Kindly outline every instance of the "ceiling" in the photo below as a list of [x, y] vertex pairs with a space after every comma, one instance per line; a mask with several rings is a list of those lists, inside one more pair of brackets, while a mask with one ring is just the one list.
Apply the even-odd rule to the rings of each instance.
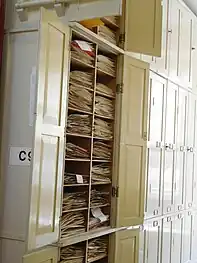
[[197, 0], [183, 0], [193, 12], [197, 15]]

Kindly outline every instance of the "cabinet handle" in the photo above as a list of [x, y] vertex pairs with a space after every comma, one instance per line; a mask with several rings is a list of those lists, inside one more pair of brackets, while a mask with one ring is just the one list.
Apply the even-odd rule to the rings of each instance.
[[156, 147], [159, 148], [161, 147], [161, 142], [157, 141], [156, 143]]
[[167, 210], [167, 212], [170, 212], [171, 211], [171, 207], [168, 207]]
[[180, 146], [180, 151], [183, 152], [184, 150], [184, 146]]
[[169, 147], [169, 146], [166, 142], [165, 147], [167, 150]]
[[180, 204], [178, 207], [178, 210], [181, 210], [182, 208], [182, 206]]
[[156, 210], [158, 209], [154, 210], [153, 214], [156, 215], [158, 215], [158, 210]]
[[153, 224], [154, 227], [158, 226], [158, 221], [154, 221]]
[[197, 48], [193, 47], [192, 46], [192, 50], [195, 50]]
[[182, 218], [182, 214], [178, 214], [178, 219], [181, 219]]
[[194, 147], [187, 147], [187, 151], [192, 153], [194, 149], [192, 148]]
[[191, 216], [191, 212], [189, 210], [188, 215], [189, 216]]
[[170, 222], [171, 221], [171, 217], [167, 217], [167, 222]]
[[168, 33], [172, 33], [172, 30], [168, 30]]

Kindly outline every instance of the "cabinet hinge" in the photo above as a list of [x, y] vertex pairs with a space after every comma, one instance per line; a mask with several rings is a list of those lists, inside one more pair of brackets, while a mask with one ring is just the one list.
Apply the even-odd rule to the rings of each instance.
[[125, 33], [121, 33], [119, 36], [119, 44], [124, 44], [125, 42]]
[[123, 93], [123, 83], [119, 83], [121, 84], [117, 84], [116, 87], [116, 93], [121, 94]]
[[112, 197], [119, 197], [119, 187], [117, 186], [118, 187], [113, 186], [112, 189]]

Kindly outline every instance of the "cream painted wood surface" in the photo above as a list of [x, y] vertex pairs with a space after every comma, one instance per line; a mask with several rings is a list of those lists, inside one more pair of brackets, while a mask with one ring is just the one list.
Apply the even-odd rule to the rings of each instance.
[[192, 243], [191, 256], [191, 260], [195, 262], [197, 259], [197, 251], [196, 247], [197, 241], [197, 211], [194, 211], [192, 214]]
[[24, 254], [22, 263], [57, 263], [58, 261], [58, 248], [54, 248], [56, 247], [52, 248], [46, 248], [39, 251], [36, 251], [30, 254], [25, 255]]
[[182, 241], [183, 223], [183, 214], [179, 214], [177, 215], [176, 215], [172, 223], [172, 241], [171, 258], [171, 262], [181, 262], [181, 257]]
[[165, 113], [166, 89], [166, 80], [153, 73], [150, 74], [149, 103], [149, 127], [148, 146], [147, 169], [146, 195], [146, 207], [145, 205], [146, 218], [151, 217], [158, 216], [162, 214], [162, 197], [163, 161], [164, 152], [163, 148], [164, 142], [164, 131], [165, 117]]
[[197, 18], [195, 17], [193, 17], [192, 24], [192, 43], [191, 50], [192, 48], [191, 55], [191, 76], [192, 86], [192, 90], [196, 95], [197, 93], [197, 76], [196, 72], [197, 58]]
[[178, 86], [172, 83], [173, 82], [168, 82], [167, 91], [166, 113], [165, 124], [165, 145], [164, 164], [163, 187], [163, 213], [167, 213], [175, 211], [174, 210], [174, 201], [175, 175], [174, 171], [175, 167], [175, 156], [176, 150], [175, 146], [176, 142], [177, 125], [178, 93]]
[[187, 150], [186, 148], [187, 140], [186, 134], [187, 136], [187, 132], [188, 100], [188, 93], [185, 89], [179, 88], [178, 110], [178, 115], [177, 120], [178, 118], [177, 127], [177, 137], [176, 152], [176, 156], [175, 177], [175, 192], [174, 196], [175, 206], [175, 210], [178, 211], [184, 209], [185, 205], [185, 184], [187, 179], [186, 176], [186, 156]]
[[191, 212], [185, 212], [183, 228], [182, 248], [182, 262], [190, 262], [191, 258], [191, 254], [192, 230], [192, 216]]
[[144, 0], [130, 0], [126, 2], [125, 26], [125, 50], [145, 54], [157, 56], [161, 56], [161, 47], [162, 25], [162, 11], [161, 0], [152, 0], [148, 1]]
[[171, 261], [171, 257], [172, 239], [172, 226], [173, 222], [172, 221], [172, 217], [167, 217], [162, 220], [162, 226], [161, 243], [161, 262], [164, 263], [169, 262]]
[[61, 201], [61, 197], [64, 157], [64, 133], [67, 89], [68, 53], [69, 30], [58, 23], [55, 15], [43, 9], [40, 33], [40, 50], [39, 57], [38, 78], [37, 115], [36, 119], [33, 157], [32, 172], [33, 179], [32, 180], [31, 206], [30, 210], [29, 225], [28, 251], [57, 241], [59, 236], [59, 222]]
[[147, 143], [147, 125], [148, 103], [148, 80], [149, 68], [147, 63], [125, 56], [124, 59], [124, 78], [123, 76], [124, 90], [122, 95], [121, 118], [120, 145], [119, 170], [119, 194], [118, 203], [117, 226], [130, 226], [136, 224], [140, 224], [143, 222], [144, 214], [145, 175], [146, 165]]
[[138, 263], [139, 253], [139, 230], [126, 230], [128, 231], [124, 231], [116, 233], [116, 242], [115, 259], [115, 263], [126, 262]]

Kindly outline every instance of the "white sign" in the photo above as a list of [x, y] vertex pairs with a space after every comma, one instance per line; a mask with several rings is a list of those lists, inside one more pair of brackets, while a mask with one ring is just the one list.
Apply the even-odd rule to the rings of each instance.
[[12, 147], [10, 148], [9, 165], [16, 166], [29, 166], [31, 162], [31, 158], [32, 150], [31, 148], [21, 147]]
[[79, 184], [83, 184], [83, 176], [81, 175], [76, 175], [77, 183]]

